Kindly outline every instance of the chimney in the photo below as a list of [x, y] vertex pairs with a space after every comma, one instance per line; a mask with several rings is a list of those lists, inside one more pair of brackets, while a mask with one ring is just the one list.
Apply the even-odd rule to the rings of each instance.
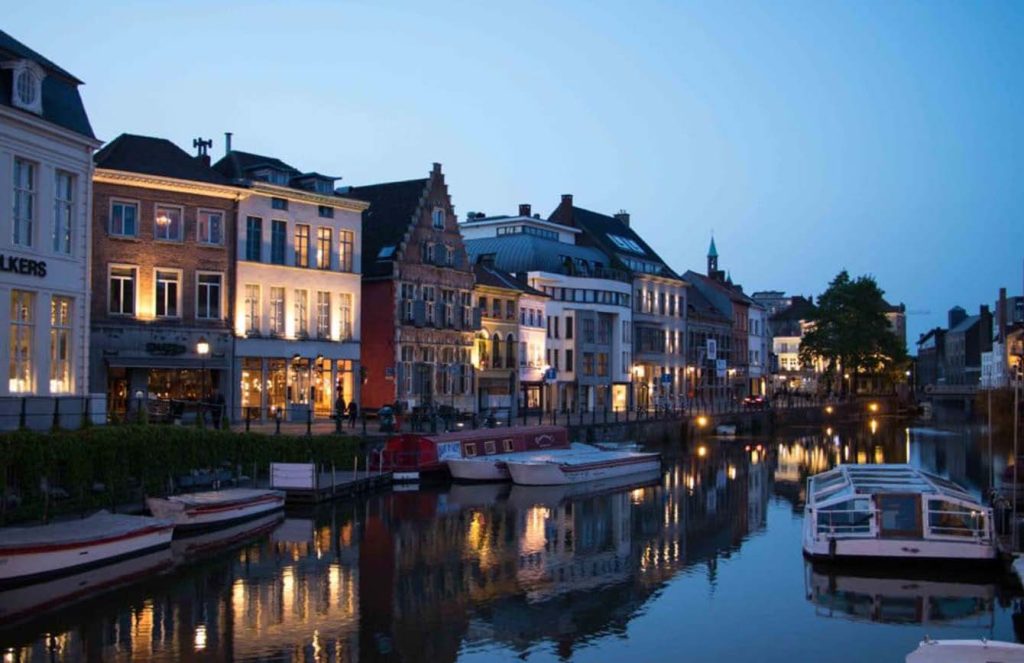
[[519, 204], [519, 216], [523, 217], [527, 217], [531, 216], [531, 204]]
[[951, 330], [966, 318], [966, 311], [957, 305], [948, 311], [948, 328]]
[[615, 219], [621, 222], [629, 228], [630, 222], [630, 214], [624, 210], [621, 210], [613, 216]]
[[570, 207], [573, 206], [573, 194], [562, 194], [561, 198], [562, 204], [566, 205]]
[[431, 174], [441, 174], [441, 164], [437, 162], [432, 163], [432, 169]]
[[232, 149], [232, 140], [233, 132], [225, 132], [225, 154], [231, 153]]

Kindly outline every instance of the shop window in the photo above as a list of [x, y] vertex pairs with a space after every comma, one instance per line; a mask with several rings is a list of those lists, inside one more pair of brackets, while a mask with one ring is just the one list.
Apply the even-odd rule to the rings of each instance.
[[71, 357], [72, 329], [73, 324], [72, 311], [72, 298], [63, 296], [52, 296], [51, 301], [50, 358], [50, 393], [68, 393], [72, 392]]
[[9, 389], [10, 393], [30, 393], [34, 392], [33, 355], [35, 293], [19, 290], [11, 290], [10, 325]]

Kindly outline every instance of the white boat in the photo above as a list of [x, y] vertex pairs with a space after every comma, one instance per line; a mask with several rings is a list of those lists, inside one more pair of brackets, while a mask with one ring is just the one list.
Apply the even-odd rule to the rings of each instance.
[[935, 640], [927, 639], [905, 658], [906, 663], [1024, 663], [1024, 645], [1008, 642], [989, 640]]
[[509, 461], [537, 461], [563, 458], [570, 455], [589, 452], [600, 451], [597, 447], [579, 443], [573, 443], [570, 448], [530, 452], [526, 451], [520, 452], [463, 458], [450, 458], [445, 461], [453, 479], [459, 481], [510, 481], [510, 474], [505, 464]]
[[284, 491], [246, 488], [233, 488], [223, 490], [177, 495], [165, 498], [147, 498], [147, 506], [153, 515], [173, 522], [177, 533], [204, 528], [213, 527], [255, 518], [284, 507], [285, 495]]
[[598, 451], [572, 454], [565, 457], [546, 460], [524, 461], [507, 461], [506, 465], [513, 481], [520, 485], [558, 485], [582, 483], [656, 470], [660, 470], [661, 465], [660, 454], [625, 451]]
[[813, 558], [839, 560], [874, 559], [989, 562], [996, 560], [997, 548], [993, 528], [992, 511], [957, 484], [936, 475], [905, 465], [843, 465], [808, 479], [803, 536], [804, 554]]
[[58, 575], [65, 575], [151, 552], [169, 546], [173, 534], [174, 524], [164, 519], [118, 514], [101, 511], [87, 518], [65, 521], [38, 526], [0, 529], [0, 587], [14, 586], [40, 581]]

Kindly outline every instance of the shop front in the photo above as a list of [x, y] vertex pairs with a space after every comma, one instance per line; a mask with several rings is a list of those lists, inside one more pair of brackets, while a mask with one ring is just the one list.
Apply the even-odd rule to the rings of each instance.
[[286, 421], [305, 421], [312, 415], [315, 419], [333, 417], [340, 398], [346, 407], [357, 396], [355, 372], [358, 364], [354, 359], [333, 359], [320, 355], [310, 358], [296, 354], [289, 357], [239, 357], [241, 417], [256, 420], [272, 420], [279, 416]]

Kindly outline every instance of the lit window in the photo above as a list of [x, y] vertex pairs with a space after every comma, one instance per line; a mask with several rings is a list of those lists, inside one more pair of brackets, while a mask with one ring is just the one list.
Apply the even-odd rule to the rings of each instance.
[[[353, 253], [354, 233], [351, 231], [341, 230], [339, 233], [339, 270], [343, 272], [353, 272]], [[385, 252], [382, 248], [381, 253]]]
[[182, 237], [182, 208], [176, 207], [157, 205], [155, 210], [154, 223], [154, 236], [156, 240], [173, 241], [181, 241]]
[[318, 229], [316, 262], [317, 268], [323, 270], [330, 269], [331, 265], [331, 255], [332, 233], [331, 228], [321, 227]]
[[12, 393], [28, 393], [33, 391], [33, 369], [32, 365], [34, 328], [34, 311], [35, 297], [34, 293], [20, 290], [11, 290], [10, 329], [9, 390]]
[[330, 339], [330, 293], [323, 291], [317, 291], [317, 337], [321, 339]]
[[295, 290], [294, 305], [294, 322], [295, 336], [302, 338], [308, 336], [308, 292], [304, 289]]
[[302, 267], [309, 267], [309, 261], [310, 226], [297, 223], [295, 233], [295, 266]]
[[245, 328], [246, 333], [259, 333], [260, 329], [260, 301], [261, 297], [260, 286], [257, 284], [245, 284], [244, 304]]
[[353, 336], [352, 321], [352, 294], [348, 293], [339, 293], [339, 312], [340, 340], [351, 340]]
[[270, 290], [270, 332], [275, 335], [280, 335], [284, 333], [285, 288], [281, 287], [272, 287]]
[[50, 393], [68, 393], [72, 392], [71, 367], [71, 338], [73, 322], [72, 315], [72, 297], [54, 296], [51, 299], [50, 363]]

